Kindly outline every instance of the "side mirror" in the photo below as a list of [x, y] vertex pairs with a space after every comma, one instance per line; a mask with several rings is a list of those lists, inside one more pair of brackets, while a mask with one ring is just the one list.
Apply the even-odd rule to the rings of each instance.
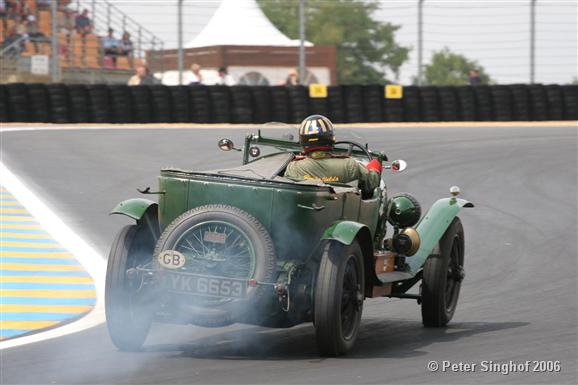
[[234, 143], [229, 139], [224, 138], [219, 140], [218, 145], [219, 149], [223, 151], [229, 151], [233, 149], [234, 149]]
[[407, 167], [407, 162], [406, 162], [403, 160], [396, 160], [392, 162], [390, 167], [392, 171], [392, 172], [396, 172], [396, 173], [404, 171]]

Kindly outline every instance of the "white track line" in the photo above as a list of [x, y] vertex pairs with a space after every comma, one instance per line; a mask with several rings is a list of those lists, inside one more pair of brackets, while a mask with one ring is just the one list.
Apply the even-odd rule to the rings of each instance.
[[105, 322], [104, 307], [104, 286], [106, 271], [106, 261], [90, 246], [76, 234], [50, 209], [9, 170], [0, 161], [0, 181], [5, 188], [11, 192], [51, 236], [65, 248], [70, 251], [92, 277], [97, 293], [96, 303], [92, 311], [78, 320], [54, 329], [28, 336], [20, 337], [0, 342], [0, 350], [54, 338], [78, 332], [87, 329]]

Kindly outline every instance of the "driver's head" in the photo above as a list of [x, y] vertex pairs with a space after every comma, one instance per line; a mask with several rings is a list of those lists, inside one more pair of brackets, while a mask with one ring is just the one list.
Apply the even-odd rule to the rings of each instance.
[[331, 150], [335, 142], [334, 130], [332, 122], [327, 117], [320, 115], [311, 115], [303, 120], [299, 129], [299, 137], [300, 143], [303, 147], [305, 152], [308, 152], [322, 150]]

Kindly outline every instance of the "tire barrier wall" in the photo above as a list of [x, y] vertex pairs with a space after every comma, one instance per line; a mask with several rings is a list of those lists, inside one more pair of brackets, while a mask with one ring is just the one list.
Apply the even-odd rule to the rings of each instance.
[[324, 114], [337, 123], [380, 122], [506, 121], [578, 120], [578, 85], [517, 85], [421, 87], [411, 86], [403, 87], [403, 98], [385, 98], [384, 87], [375, 85], [328, 86], [325, 97], [310, 97], [308, 87], [262, 86], [150, 86], [35, 84], [16, 83], [0, 85], [0, 122], [65, 123], [264, 123], [269, 121], [297, 123], [310, 114]]

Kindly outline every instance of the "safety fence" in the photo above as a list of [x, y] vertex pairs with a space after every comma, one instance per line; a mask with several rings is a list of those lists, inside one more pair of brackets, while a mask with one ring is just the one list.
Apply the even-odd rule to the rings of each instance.
[[315, 95], [311, 88], [300, 86], [293, 87], [275, 86], [164, 86], [160, 85], [142, 86], [104, 85], [32, 84], [15, 83], [0, 85], [0, 122], [94, 123], [263, 123], [271, 121], [297, 123], [310, 114], [324, 114], [337, 123], [380, 122], [496, 121], [578, 120], [578, 85], [510, 85], [439, 87], [404, 86], [389, 96], [385, 87], [376, 85], [360, 86], [330, 86]]

